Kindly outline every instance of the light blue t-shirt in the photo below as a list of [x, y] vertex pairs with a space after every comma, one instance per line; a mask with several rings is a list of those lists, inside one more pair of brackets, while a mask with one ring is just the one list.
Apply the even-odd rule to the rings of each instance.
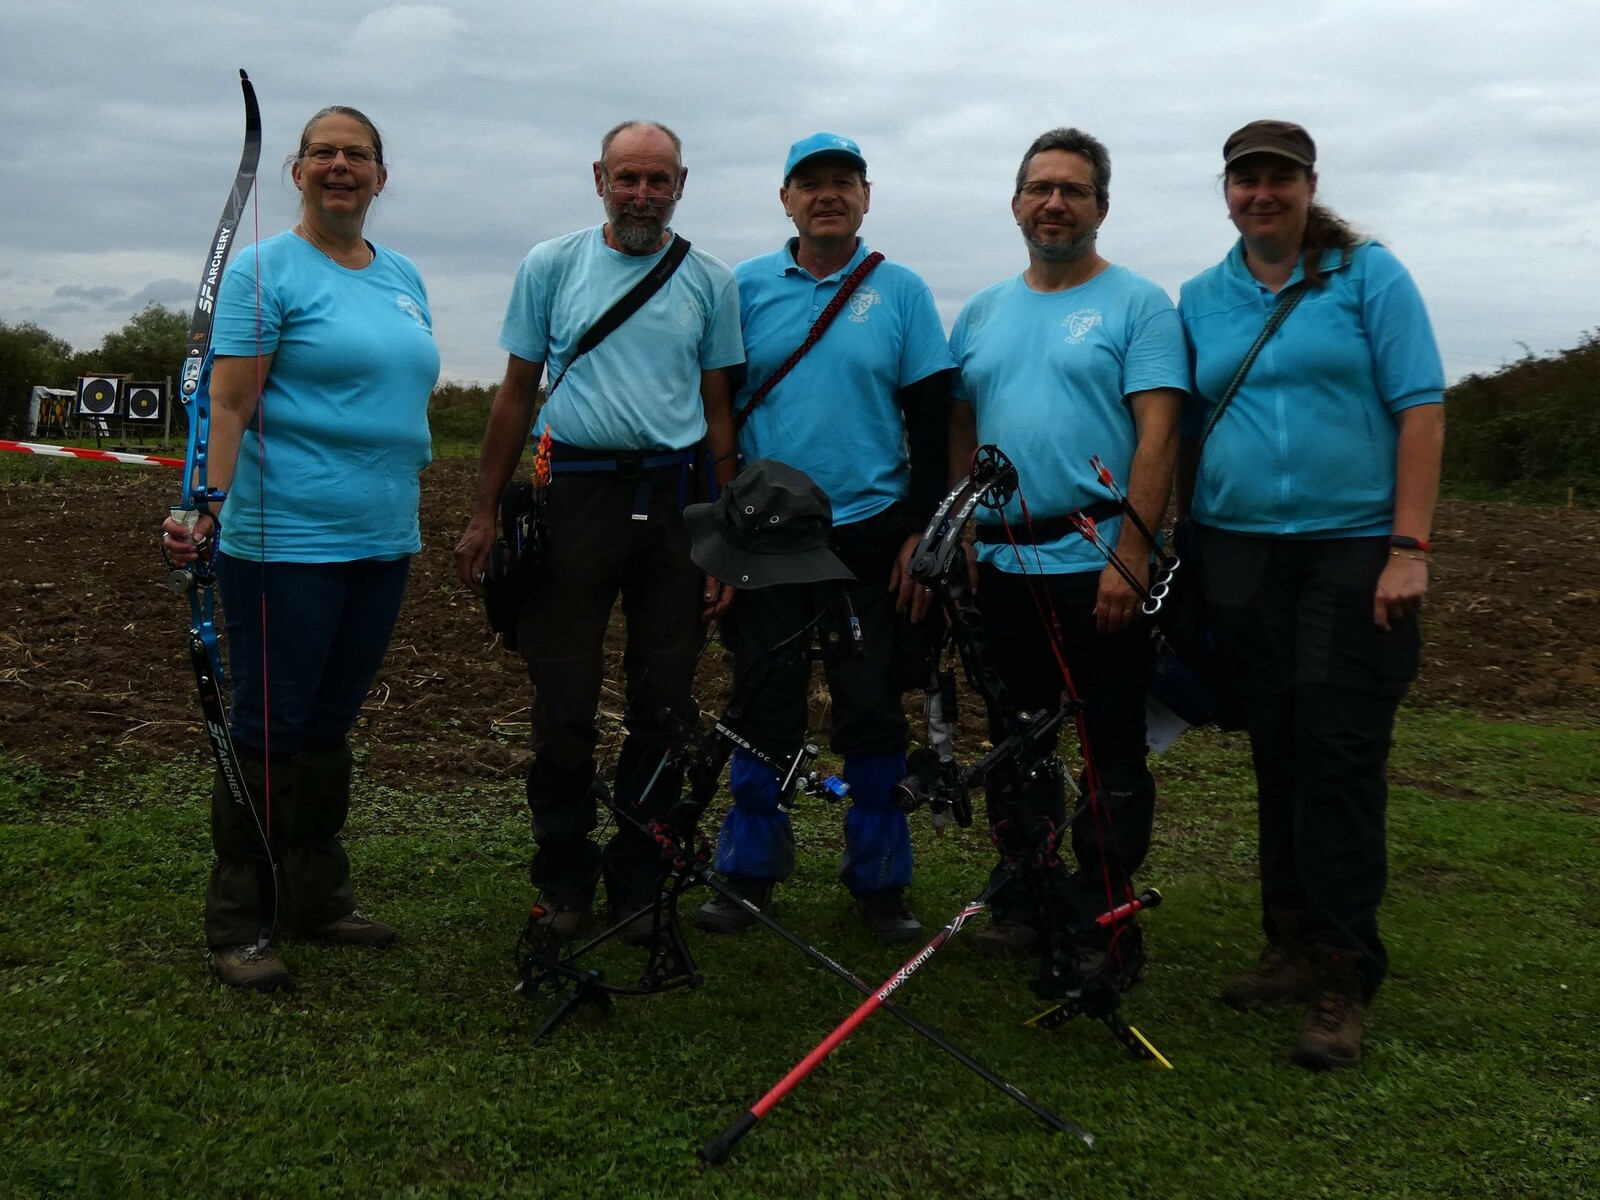
[[361, 271], [345, 268], [290, 231], [243, 249], [226, 272], [216, 306], [211, 352], [219, 356], [274, 355], [253, 429], [242, 441], [238, 464], [222, 514], [222, 550], [233, 556], [252, 560], [322, 562], [399, 558], [419, 551], [419, 475], [432, 459], [426, 406], [441, 369], [424, 284], [411, 261], [376, 243], [374, 261]]
[[[1138, 434], [1126, 397], [1149, 389], [1187, 389], [1188, 367], [1181, 327], [1170, 299], [1158, 285], [1114, 264], [1082, 285], [1059, 292], [1035, 292], [1018, 275], [974, 295], [958, 317], [950, 340], [960, 372], [955, 396], [974, 405], [979, 443], [994, 443], [1017, 467], [1021, 492], [1005, 509], [1006, 519], [1020, 528], [1023, 499], [1033, 520], [1060, 517], [1110, 498], [1088, 463], [1098, 454], [1125, 491]], [[1106, 561], [1101, 552], [1074, 531], [1056, 540], [1024, 548], [1025, 565], [1010, 545], [979, 544], [979, 558], [1013, 574], [1040, 567], [1051, 574], [1102, 570]], [[1120, 531], [1120, 517], [1096, 523], [1106, 541], [1115, 546]]]
[[[930, 291], [916, 273], [886, 260], [873, 269], [820, 338], [786, 377], [761, 401], [739, 435], [744, 459], [774, 458], [807, 473], [830, 498], [835, 525], [861, 521], [908, 497], [909, 479], [905, 422], [895, 396], [899, 389], [955, 366]], [[741, 411], [759, 386], [799, 347], [817, 318], [869, 251], [859, 238], [856, 253], [844, 267], [819, 281], [795, 262], [793, 238], [782, 250], [742, 262], [735, 268], [749, 378], [733, 403]]]
[[[1194, 517], [1203, 523], [1243, 534], [1316, 537], [1385, 535], [1392, 531], [1398, 412], [1415, 405], [1441, 403], [1445, 378], [1424, 304], [1408, 272], [1384, 246], [1370, 241], [1356, 248], [1347, 261], [1338, 249], [1324, 253], [1325, 287], [1310, 289], [1261, 352], [1203, 447], [1193, 504]], [[1181, 289], [1180, 312], [1194, 361], [1195, 388], [1185, 411], [1184, 434], [1196, 438], [1268, 319], [1277, 298], [1249, 273], [1240, 241], [1221, 263], [1187, 282]], [[1298, 264], [1289, 282], [1304, 278]]]
[[[738, 320], [738, 300], [730, 268], [693, 247], [666, 284], [598, 346], [577, 360], [541, 411], [533, 437], [548, 423], [556, 441], [591, 450], [676, 450], [697, 444], [707, 432], [700, 392], [701, 372], [739, 364], [744, 358]], [[636, 257], [609, 248], [600, 225], [540, 243], [531, 250], [518, 270], [499, 338], [500, 347], [526, 361], [545, 363], [554, 382], [585, 332], [659, 262], [662, 253]]]

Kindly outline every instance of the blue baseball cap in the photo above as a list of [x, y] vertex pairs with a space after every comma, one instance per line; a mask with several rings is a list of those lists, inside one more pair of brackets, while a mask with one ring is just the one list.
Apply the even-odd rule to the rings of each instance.
[[783, 178], [786, 183], [799, 165], [811, 158], [823, 155], [833, 155], [849, 159], [864, 173], [868, 167], [856, 142], [836, 134], [819, 132], [795, 142], [791, 147], [785, 164]]

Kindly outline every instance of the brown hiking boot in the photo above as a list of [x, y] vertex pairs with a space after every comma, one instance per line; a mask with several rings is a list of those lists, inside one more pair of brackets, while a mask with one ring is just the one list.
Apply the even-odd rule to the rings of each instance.
[[620, 925], [615, 936], [625, 944], [640, 947], [651, 947], [656, 943], [655, 910], [654, 905], [647, 905], [643, 910], [635, 912], [624, 920], [624, 915], [616, 909], [612, 910], [613, 924]]
[[1307, 998], [1313, 979], [1312, 965], [1299, 942], [1274, 940], [1266, 944], [1255, 967], [1232, 978], [1226, 985], [1221, 995], [1224, 1003], [1241, 1010], [1271, 1007]]
[[912, 942], [922, 937], [925, 928], [906, 905], [903, 888], [891, 888], [861, 893], [856, 899], [856, 910], [869, 932], [881, 945], [892, 945]]
[[1022, 922], [1001, 918], [991, 920], [987, 926], [973, 937], [972, 944], [977, 951], [989, 957], [998, 958], [1021, 958], [1030, 956], [1038, 950], [1039, 934], [1037, 929]]
[[1270, 905], [1266, 910], [1269, 938], [1254, 967], [1230, 980], [1220, 995], [1224, 1003], [1241, 1010], [1272, 1007], [1308, 998], [1314, 973], [1302, 935], [1303, 913], [1299, 910]]
[[[718, 891], [694, 915], [694, 925], [705, 931], [730, 935], [744, 932], [756, 923], [756, 917], [740, 903]], [[730, 879], [726, 881], [732, 889], [757, 908], [765, 911], [772, 902], [773, 884], [744, 879]]]
[[236, 946], [213, 948], [211, 955], [211, 967], [214, 974], [222, 983], [230, 987], [266, 993], [291, 987], [291, 979], [286, 967], [271, 946], [259, 947], [254, 943]]
[[341, 917], [306, 931], [303, 935], [306, 940], [331, 944], [371, 947], [385, 947], [396, 941], [396, 931], [386, 924], [367, 917], [357, 910], [353, 910]]
[[1364, 983], [1356, 966], [1360, 956], [1352, 952], [1318, 948], [1315, 955], [1315, 976], [1309, 1005], [1301, 1028], [1299, 1041], [1291, 1053], [1291, 1060], [1312, 1071], [1358, 1066], [1361, 1055], [1366, 1003]]
[[593, 930], [597, 920], [589, 909], [545, 907], [537, 904], [531, 911], [529, 926], [537, 929], [547, 931], [568, 939], [575, 939]]

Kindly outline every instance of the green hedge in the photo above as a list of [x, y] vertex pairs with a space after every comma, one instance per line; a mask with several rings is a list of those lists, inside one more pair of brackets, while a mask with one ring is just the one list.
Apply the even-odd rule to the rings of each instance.
[[1444, 479], [1447, 489], [1458, 495], [1508, 496], [1527, 501], [1565, 503], [1570, 496], [1585, 506], [1600, 505], [1600, 330], [1586, 335], [1577, 347], [1547, 358], [1526, 357], [1491, 376], [1469, 376], [1448, 390]]

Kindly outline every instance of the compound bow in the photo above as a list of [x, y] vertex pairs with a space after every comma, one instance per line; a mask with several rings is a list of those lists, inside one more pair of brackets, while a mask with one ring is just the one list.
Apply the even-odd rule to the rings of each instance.
[[[1075, 820], [1100, 818], [1089, 743], [1059, 644], [1054, 646], [1067, 692], [1055, 709], [1030, 712], [1018, 709], [992, 663], [981, 613], [974, 602], [963, 535], [977, 507], [1000, 512], [1021, 491], [1015, 467], [996, 445], [982, 445], [975, 452], [968, 478], [952, 490], [930, 521], [911, 559], [911, 577], [934, 591], [946, 617], [928, 689], [929, 746], [910, 757], [911, 774], [899, 790], [901, 806], [909, 811], [925, 803], [971, 819], [970, 789], [984, 786], [1002, 869], [1010, 871], [1040, 917], [1042, 954], [1034, 991], [1056, 1004], [1027, 1023], [1049, 1029], [1080, 1013], [1102, 1021], [1135, 1058], [1171, 1066], [1119, 1013], [1120, 995], [1137, 983], [1146, 961], [1134, 915], [1161, 902], [1157, 890], [1107, 903], [1104, 912], [1084, 912], [1082, 895], [1070, 889], [1058, 848]], [[949, 732], [954, 723], [954, 671], [945, 661], [952, 644], [970, 686], [982, 699], [999, 737], [990, 753], [964, 770], [956, 763]], [[1089, 781], [1086, 795], [1078, 789], [1055, 751], [1060, 728], [1069, 717], [1075, 717]], [[1107, 952], [1092, 964], [1083, 961], [1082, 945], [1104, 940]], [[1070, 817], [1065, 814], [1065, 795], [1070, 788], [1077, 803]], [[1050, 620], [1052, 638], [1059, 643], [1059, 622]]]

